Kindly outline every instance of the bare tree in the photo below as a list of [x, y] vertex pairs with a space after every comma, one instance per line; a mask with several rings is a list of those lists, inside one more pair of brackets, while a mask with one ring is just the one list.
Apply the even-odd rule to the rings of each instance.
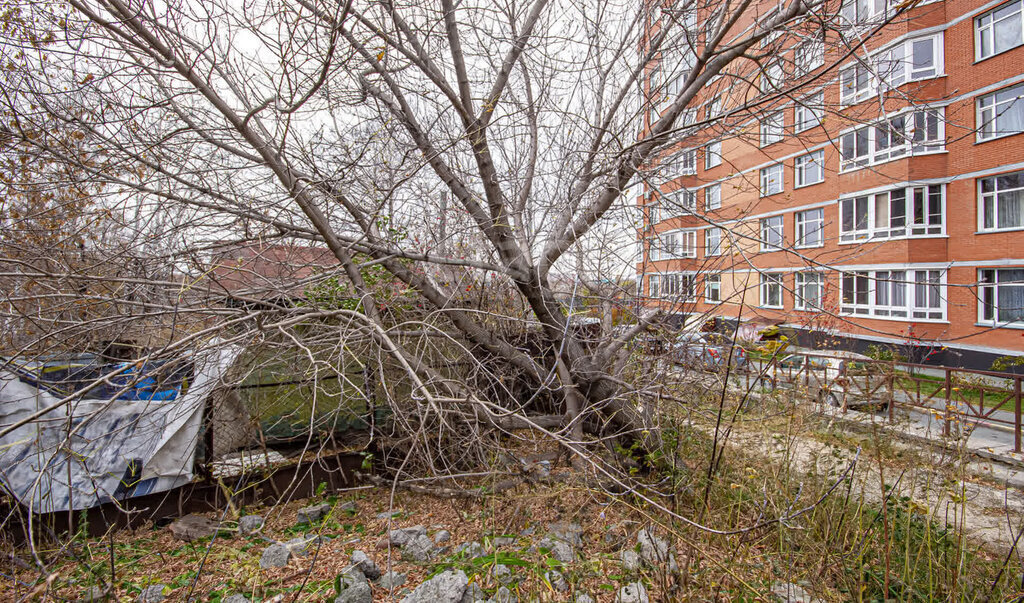
[[[559, 291], [612, 299], [633, 276], [632, 243], [642, 225], [630, 214], [637, 185], [656, 174], [682, 138], [749, 120], [769, 103], [833, 74], [833, 66], [811, 79], [780, 77], [800, 68], [777, 61], [780, 32], [835, 41], [854, 54], [861, 40], [848, 39], [835, 1], [791, 0], [769, 14], [756, 2], [720, 3], [695, 0], [641, 9], [635, 2], [353, 2], [139, 2], [132, 0], [70, 0], [67, 10], [45, 3], [26, 9], [47, 43], [20, 45], [18, 74], [5, 94], [8, 128], [19, 144], [108, 194], [89, 197], [90, 205], [108, 217], [105, 237], [94, 245], [107, 264], [140, 266], [136, 273], [115, 275], [117, 283], [145, 285], [147, 296], [129, 298], [138, 311], [163, 325], [149, 349], [178, 348], [185, 341], [265, 342], [292, 348], [307, 366], [344, 374], [346, 340], [359, 341], [401, 377], [383, 392], [402, 420], [390, 437], [402, 455], [391, 465], [407, 471], [410, 458], [443, 472], [487, 459], [482, 445], [515, 429], [531, 429], [581, 456], [594, 438], [636, 440], [649, 448], [658, 445], [656, 394], [649, 382], [637, 383], [630, 340], [662, 319], [649, 313], [622, 329], [604, 328], [596, 335], [572, 320]], [[286, 284], [273, 279], [233, 286], [215, 268], [238, 249], [309, 248], [329, 249], [330, 261], [310, 262]], [[697, 121], [695, 109], [715, 86], [734, 98], [729, 111]], [[34, 136], [54, 124], [80, 135], [75, 153], [67, 153], [49, 136]], [[98, 278], [96, 270], [67, 272], [75, 282]], [[125, 303], [124, 288], [105, 292], [112, 304]], [[37, 336], [40, 346], [61, 331], [55, 327]], [[9, 304], [9, 316], [29, 314]], [[269, 304], [270, 297], [302, 302]]]

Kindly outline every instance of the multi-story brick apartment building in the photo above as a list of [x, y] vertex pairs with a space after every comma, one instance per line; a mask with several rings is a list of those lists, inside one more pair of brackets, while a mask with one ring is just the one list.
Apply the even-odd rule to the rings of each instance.
[[[1024, 0], [933, 0], [912, 4], [882, 0], [848, 0], [830, 10], [839, 27], [795, 26], [767, 39], [769, 60], [736, 68], [708, 82], [685, 116], [698, 126], [684, 132], [660, 158], [644, 184], [642, 250], [637, 272], [646, 304], [683, 316], [714, 316], [742, 322], [790, 325], [804, 341], [826, 336], [856, 350], [873, 343], [930, 350], [932, 361], [987, 368], [995, 357], [1024, 353]], [[644, 80], [648, 127], [687, 73], [692, 51], [663, 48]], [[650, 10], [648, 33], [656, 33], [672, 0]], [[754, 15], [762, 20], [785, 1], [769, 0]], [[705, 28], [704, 7], [688, 17], [692, 26]], [[736, 25], [736, 31], [757, 26], [750, 20]], [[895, 18], [885, 10], [901, 9]]]

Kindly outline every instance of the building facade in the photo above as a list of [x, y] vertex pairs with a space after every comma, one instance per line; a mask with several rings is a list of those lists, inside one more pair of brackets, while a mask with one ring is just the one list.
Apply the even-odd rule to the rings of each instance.
[[[640, 203], [644, 216], [638, 272], [646, 305], [691, 319], [712, 316], [742, 323], [784, 324], [818, 345], [829, 339], [858, 350], [874, 344], [905, 348], [916, 359], [987, 369], [995, 357], [1024, 354], [1024, 1], [934, 0], [914, 4], [889, 0], [850, 0], [825, 10], [830, 27], [806, 18], [761, 42], [763, 60], [748, 61], [707, 82], [682, 117], [689, 124], [649, 169]], [[686, 80], [706, 38], [715, 35], [708, 5], [686, 17], [694, 35], [683, 49], [667, 45], [657, 54], [645, 77], [646, 127], [654, 123]], [[750, 31], [789, 3], [772, 0], [722, 36], [726, 40]], [[647, 39], [654, 39], [672, 7], [670, 3], [650, 9]]]

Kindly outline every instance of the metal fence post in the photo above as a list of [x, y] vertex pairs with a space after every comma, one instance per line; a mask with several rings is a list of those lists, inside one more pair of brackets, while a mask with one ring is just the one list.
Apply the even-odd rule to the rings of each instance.
[[943, 430], [944, 435], [949, 436], [951, 431], [951, 387], [951, 372], [949, 368], [945, 368], [945, 405], [944, 414], [945, 418]]
[[1022, 396], [1021, 377], [1017, 377], [1014, 381], [1014, 452], [1021, 453], [1021, 408]]

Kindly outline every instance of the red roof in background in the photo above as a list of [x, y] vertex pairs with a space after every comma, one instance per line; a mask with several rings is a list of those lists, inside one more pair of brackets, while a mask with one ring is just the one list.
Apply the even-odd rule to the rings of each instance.
[[303, 281], [317, 274], [321, 274], [338, 267], [339, 263], [331, 251], [325, 247], [272, 244], [245, 244], [225, 248], [214, 252], [206, 279], [212, 291], [262, 299], [285, 297], [300, 297], [306, 285]]

